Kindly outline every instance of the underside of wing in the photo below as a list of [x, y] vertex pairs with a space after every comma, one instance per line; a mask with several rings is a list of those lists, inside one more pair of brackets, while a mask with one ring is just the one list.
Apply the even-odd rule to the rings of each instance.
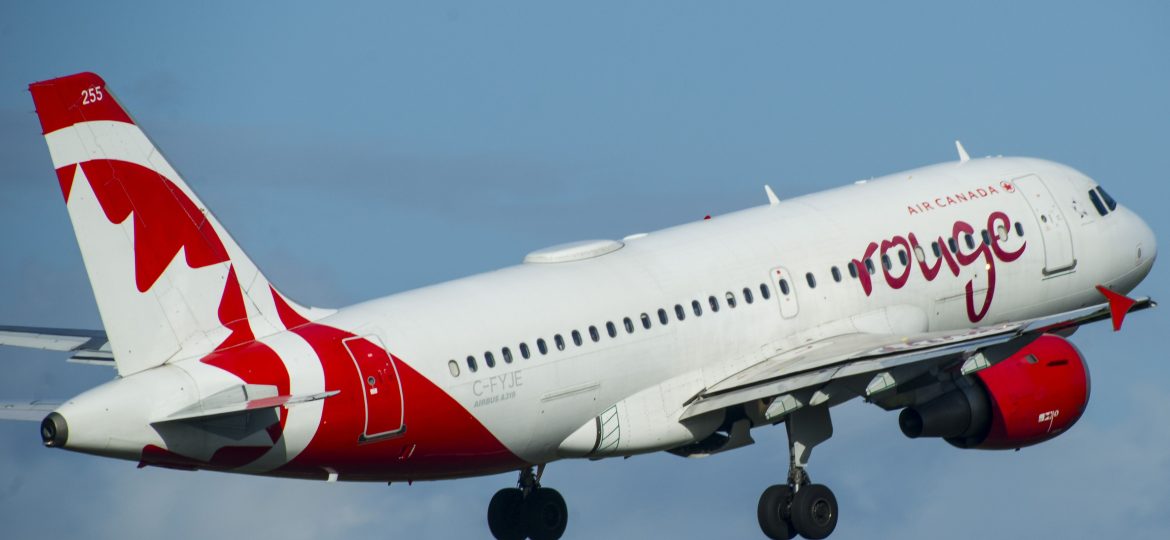
[[[780, 421], [786, 413], [804, 406], [833, 405], [858, 397], [877, 400], [883, 393], [928, 374], [946, 370], [955, 370], [965, 375], [989, 367], [1007, 358], [1045, 333], [1069, 333], [1084, 324], [1117, 318], [1110, 304], [1102, 304], [1047, 317], [964, 330], [936, 332], [907, 336], [853, 333], [830, 337], [777, 353], [705, 389], [686, 404], [680, 419], [684, 420], [720, 409], [758, 401], [765, 421]], [[1134, 300], [1128, 312], [1138, 311], [1156, 305], [1148, 298]]]

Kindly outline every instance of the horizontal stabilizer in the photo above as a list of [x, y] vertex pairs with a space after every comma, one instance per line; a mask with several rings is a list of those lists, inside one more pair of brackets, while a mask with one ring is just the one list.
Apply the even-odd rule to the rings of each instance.
[[0, 345], [44, 350], [70, 352], [75, 353], [69, 358], [70, 362], [114, 367], [114, 359], [106, 333], [99, 330], [69, 329], [14, 326], [0, 326]]
[[237, 386], [213, 395], [199, 402], [184, 408], [154, 422], [158, 423], [210, 419], [308, 402], [324, 399], [339, 394], [339, 390], [297, 396], [287, 395], [278, 395], [274, 386], [249, 384]]
[[39, 422], [43, 420], [45, 416], [60, 406], [60, 402], [32, 401], [26, 402], [0, 402], [0, 420], [33, 421]]

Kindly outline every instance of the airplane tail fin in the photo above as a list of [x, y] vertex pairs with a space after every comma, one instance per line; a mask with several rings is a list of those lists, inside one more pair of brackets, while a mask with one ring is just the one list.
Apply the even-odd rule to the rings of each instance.
[[[30, 84], [30, 89], [120, 376], [127, 375], [174, 360], [209, 353], [241, 337], [236, 332], [245, 318], [253, 338], [281, 329], [271, 285], [123, 108], [100, 77], [88, 72]], [[325, 315], [326, 311], [295, 307], [311, 321]]]

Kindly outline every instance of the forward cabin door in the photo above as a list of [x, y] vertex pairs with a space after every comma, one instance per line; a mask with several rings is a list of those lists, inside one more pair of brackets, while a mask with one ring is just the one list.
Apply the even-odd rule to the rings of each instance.
[[799, 313], [799, 307], [797, 297], [796, 288], [793, 281], [792, 275], [784, 267], [778, 267], [771, 270], [772, 281], [772, 285], [776, 293], [780, 308], [781, 313], [784, 318], [793, 318]]
[[401, 384], [393, 357], [389, 355], [379, 338], [373, 335], [347, 338], [343, 342], [355, 366], [362, 390], [365, 417], [364, 430], [358, 441], [365, 442], [395, 436], [405, 432], [403, 394]]
[[1045, 276], [1071, 271], [1076, 265], [1070, 228], [1058, 203], [1042, 179], [1035, 175], [1030, 175], [1013, 180], [1014, 184], [1025, 197], [1039, 223], [1045, 257], [1045, 264], [1043, 272]]

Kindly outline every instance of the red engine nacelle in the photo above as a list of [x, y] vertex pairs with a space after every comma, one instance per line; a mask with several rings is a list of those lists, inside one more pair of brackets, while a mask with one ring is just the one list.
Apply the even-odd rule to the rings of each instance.
[[925, 403], [904, 409], [899, 418], [901, 430], [909, 437], [942, 437], [955, 446], [962, 448], [997, 449], [1013, 449], [1031, 445], [1051, 439], [1071, 427], [1082, 415], [1088, 402], [1090, 390], [1089, 372], [1082, 356], [1073, 344], [1058, 335], [1044, 335], [1005, 360], [959, 381], [955, 389]]

